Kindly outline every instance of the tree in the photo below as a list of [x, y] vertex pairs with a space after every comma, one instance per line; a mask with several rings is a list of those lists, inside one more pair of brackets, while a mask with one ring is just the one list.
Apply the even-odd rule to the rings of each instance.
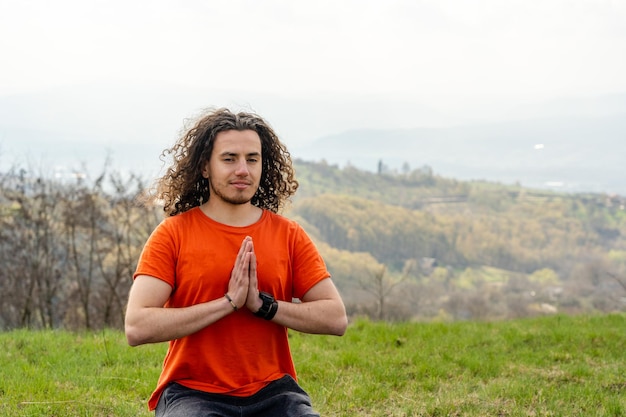
[[40, 177], [31, 177], [26, 170], [12, 171], [2, 177], [3, 181], [0, 185], [0, 202], [2, 209], [0, 220], [0, 240], [2, 248], [0, 255], [0, 263], [4, 266], [0, 270], [0, 288], [2, 296], [2, 327], [54, 327], [61, 319], [56, 306], [61, 297], [62, 281], [61, 272], [65, 255], [58, 245], [58, 225], [54, 220], [59, 211], [59, 189]]
[[378, 269], [372, 270], [369, 279], [360, 282], [363, 289], [371, 294], [375, 297], [377, 308], [375, 319], [382, 320], [387, 319], [388, 315], [387, 299], [395, 288], [407, 280], [411, 272], [415, 268], [416, 260], [411, 260], [406, 262], [402, 275], [398, 278], [392, 278], [388, 276], [387, 269], [384, 265]]

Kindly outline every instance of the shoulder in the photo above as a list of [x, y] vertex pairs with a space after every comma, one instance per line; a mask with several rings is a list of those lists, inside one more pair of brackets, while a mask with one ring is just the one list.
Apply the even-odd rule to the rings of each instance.
[[196, 207], [185, 212], [164, 218], [161, 224], [165, 227], [178, 227], [188, 223], [192, 222], [193, 220], [198, 214], [199, 209]]
[[159, 236], [169, 236], [173, 238], [186, 233], [189, 228], [193, 226], [194, 218], [197, 216], [196, 209], [192, 209], [185, 212], [172, 216], [165, 217], [156, 228], [152, 234]]
[[272, 225], [272, 227], [278, 227], [294, 231], [303, 232], [303, 230], [299, 223], [292, 219], [285, 217], [282, 215], [266, 210], [264, 211], [265, 220], [267, 223]]
[[267, 211], [264, 223], [266, 228], [271, 229], [271, 235], [278, 239], [284, 239], [292, 244], [294, 248], [298, 247], [309, 246], [313, 244], [311, 238], [302, 225], [295, 220], [285, 217], [282, 215]]

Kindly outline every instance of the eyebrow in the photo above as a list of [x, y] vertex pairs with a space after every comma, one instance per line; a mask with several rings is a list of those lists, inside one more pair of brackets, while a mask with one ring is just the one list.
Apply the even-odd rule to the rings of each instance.
[[[225, 151], [220, 154], [220, 156], [238, 156], [239, 154], [235, 152]], [[255, 156], [261, 156], [261, 153], [259, 152], [251, 152], [246, 154], [246, 157]]]

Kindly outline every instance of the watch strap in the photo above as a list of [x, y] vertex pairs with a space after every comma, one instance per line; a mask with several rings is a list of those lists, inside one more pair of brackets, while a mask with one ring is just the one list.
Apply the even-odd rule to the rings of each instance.
[[278, 303], [271, 294], [264, 292], [260, 292], [259, 297], [263, 302], [261, 307], [254, 315], [262, 318], [266, 320], [271, 320], [275, 315], [278, 309]]

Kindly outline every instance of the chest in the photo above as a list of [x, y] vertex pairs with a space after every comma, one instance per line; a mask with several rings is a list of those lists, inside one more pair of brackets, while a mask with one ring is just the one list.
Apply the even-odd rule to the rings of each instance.
[[[175, 296], [185, 303], [194, 303], [206, 301], [220, 297], [226, 292], [231, 275], [242, 241], [249, 234], [227, 233], [218, 233], [209, 229], [199, 231], [180, 245], [176, 257], [175, 280]], [[292, 257], [289, 242], [270, 233], [251, 233], [257, 262], [257, 278], [260, 290], [270, 292], [283, 299], [290, 299], [293, 284]]]

